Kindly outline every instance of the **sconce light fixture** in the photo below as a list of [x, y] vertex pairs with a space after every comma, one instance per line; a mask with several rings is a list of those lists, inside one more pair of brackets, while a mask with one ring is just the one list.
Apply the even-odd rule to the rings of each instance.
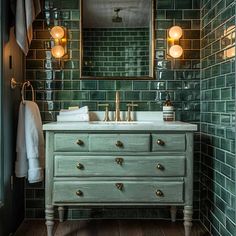
[[183, 34], [183, 31], [181, 27], [177, 26], [174, 26], [170, 28], [168, 32], [168, 55], [169, 55], [174, 58], [180, 58], [183, 53], [183, 48], [179, 45], [179, 41]]
[[225, 43], [226, 41], [226, 48], [224, 50], [224, 59], [227, 59], [235, 57], [235, 29], [236, 29], [235, 25], [232, 25], [228, 27], [224, 32], [224, 38], [223, 36]]
[[67, 52], [67, 44], [66, 29], [61, 26], [54, 26], [50, 31], [50, 33], [53, 39], [54, 43], [54, 45], [51, 50], [52, 56], [56, 58], [57, 59], [61, 59]]

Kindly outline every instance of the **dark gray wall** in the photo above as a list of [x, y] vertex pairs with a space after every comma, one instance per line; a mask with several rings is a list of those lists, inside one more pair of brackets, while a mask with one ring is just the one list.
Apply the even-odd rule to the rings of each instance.
[[[3, 206], [0, 210], [0, 236], [6, 236], [15, 231], [15, 230], [23, 220], [24, 212], [24, 183], [23, 179], [16, 179], [13, 177], [13, 183], [11, 186], [11, 178], [14, 174], [15, 146], [18, 108], [20, 100], [20, 89], [18, 88], [13, 91], [10, 88], [10, 81], [11, 77], [15, 77], [19, 81], [23, 81], [23, 69], [24, 67], [22, 54], [15, 41], [13, 29], [10, 29], [10, 24], [9, 20], [13, 18], [10, 15], [9, 0], [2, 0], [1, 3], [1, 52], [0, 78], [1, 88], [1, 130], [0, 128], [1, 136], [1, 155], [4, 187], [3, 190]], [[9, 66], [9, 56], [12, 56], [12, 70]]]

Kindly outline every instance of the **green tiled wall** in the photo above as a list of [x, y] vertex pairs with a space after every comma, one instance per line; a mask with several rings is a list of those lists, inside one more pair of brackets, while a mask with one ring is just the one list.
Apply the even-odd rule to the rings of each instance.
[[201, 11], [202, 17], [202, 30], [201, 39], [202, 47], [201, 54], [202, 58], [201, 63], [202, 68], [201, 89], [201, 159], [202, 163], [201, 186], [201, 194], [202, 196], [200, 216], [201, 220], [214, 236], [222, 235], [225, 236], [235, 236], [236, 231], [235, 224], [235, 205], [236, 201], [235, 182], [236, 163], [235, 152], [235, 57], [229, 58], [225, 56], [228, 49], [235, 46], [235, 37], [233, 40], [228, 32], [229, 26], [235, 26], [235, 1], [231, 0], [204, 0]]
[[[79, 34], [79, 21], [80, 17], [79, 4], [79, 0], [45, 0], [45, 4], [43, 12], [34, 23], [34, 37], [29, 54], [26, 59], [26, 78], [32, 82], [36, 91], [36, 100], [40, 108], [41, 114], [44, 122], [54, 121], [60, 109], [73, 105], [88, 105], [90, 110], [99, 110], [98, 104], [107, 102], [111, 105], [111, 109], [114, 109], [115, 90], [121, 90], [121, 109], [126, 111], [126, 104], [133, 101], [139, 105], [137, 109], [143, 111], [157, 111], [162, 110], [162, 104], [165, 98], [165, 92], [168, 91], [174, 103], [176, 114], [176, 119], [189, 122], [199, 123], [200, 119], [200, 11], [199, 0], [187, 0], [183, 1], [175, 0], [157, 0], [155, 4], [155, 80], [80, 80], [79, 55]], [[68, 213], [68, 218], [85, 217], [126, 217], [169, 218], [169, 212], [168, 208], [163, 208], [162, 211], [155, 209], [130, 209], [128, 212], [126, 209], [112, 210], [107, 209], [78, 211], [77, 209], [70, 209]], [[61, 24], [68, 28], [68, 55], [69, 59], [65, 61], [63, 69], [60, 69], [59, 63], [51, 57], [50, 48], [51, 47], [49, 29], [53, 25], [58, 24], [59, 20]], [[26, 218], [32, 218], [44, 217], [44, 184], [26, 185]], [[183, 56], [179, 59], [167, 59], [167, 47], [166, 43], [167, 35], [167, 30], [174, 25], [178, 25], [182, 27], [184, 32], [180, 44], [185, 48]], [[199, 218], [199, 192], [200, 148], [199, 135], [196, 133], [195, 144], [194, 183], [194, 201], [195, 217]]]
[[83, 61], [83, 76], [102, 77], [110, 77], [114, 76], [118, 77], [127, 76], [133, 77], [138, 76], [149, 76], [149, 28], [90, 28], [88, 29], [83, 29], [83, 54], [84, 52]]

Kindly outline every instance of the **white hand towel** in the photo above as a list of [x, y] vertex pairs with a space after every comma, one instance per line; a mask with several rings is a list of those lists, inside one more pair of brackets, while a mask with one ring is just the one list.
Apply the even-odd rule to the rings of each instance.
[[40, 12], [41, 11], [40, 0], [17, 0], [16, 9], [16, 30], [15, 28], [16, 34], [16, 40], [18, 44], [24, 53], [26, 55], [27, 55], [33, 36], [33, 31], [32, 24], [35, 19]]
[[79, 121], [83, 122], [91, 120], [89, 118], [89, 114], [87, 113], [88, 114], [84, 114], [70, 115], [58, 115], [57, 117], [57, 121]]
[[[40, 114], [39, 109], [36, 103], [31, 101], [25, 101], [25, 103], [20, 105], [20, 111], [24, 111], [24, 116], [20, 112], [19, 117], [18, 129], [19, 133], [17, 135], [17, 156], [16, 167], [15, 172], [17, 177], [22, 177], [27, 176], [27, 170], [28, 172], [28, 181], [31, 183], [39, 182], [43, 180], [44, 156], [44, 140], [42, 128], [42, 123]], [[22, 122], [21, 116], [25, 120]]]
[[75, 115], [84, 114], [88, 114], [89, 110], [88, 111], [88, 106], [85, 106], [78, 109], [68, 110], [61, 110], [59, 113], [59, 115]]
[[19, 178], [27, 176], [28, 167], [28, 163], [26, 153], [25, 134], [25, 107], [21, 102], [19, 110], [18, 126], [17, 131], [17, 141], [16, 145], [17, 159], [15, 163], [15, 171], [16, 177], [20, 177]]

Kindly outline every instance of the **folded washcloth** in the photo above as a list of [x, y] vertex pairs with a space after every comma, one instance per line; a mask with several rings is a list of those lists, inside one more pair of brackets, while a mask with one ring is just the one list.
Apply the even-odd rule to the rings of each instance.
[[89, 111], [88, 106], [85, 106], [78, 109], [68, 110], [61, 110], [59, 113], [59, 115], [73, 115], [84, 114], [88, 114]]
[[58, 122], [65, 121], [81, 121], [83, 122], [91, 120], [89, 118], [89, 113], [85, 114], [81, 114], [71, 115], [59, 115], [57, 116], [57, 120]]

